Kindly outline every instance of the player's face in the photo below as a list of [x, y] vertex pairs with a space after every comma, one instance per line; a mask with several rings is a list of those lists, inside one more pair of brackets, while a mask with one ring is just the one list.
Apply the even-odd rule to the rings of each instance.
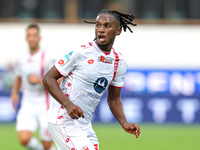
[[40, 37], [39, 32], [37, 29], [38, 28], [31, 28], [27, 30], [27, 34], [26, 38], [28, 43], [31, 50], [33, 49], [37, 49], [39, 46]]
[[121, 31], [120, 25], [116, 18], [112, 15], [108, 14], [101, 14], [97, 16], [96, 21], [96, 25], [95, 30], [96, 42], [97, 44], [101, 49], [103, 46], [105, 50], [106, 48], [104, 47], [112, 47], [113, 44], [115, 39], [116, 35], [118, 35], [122, 32]]

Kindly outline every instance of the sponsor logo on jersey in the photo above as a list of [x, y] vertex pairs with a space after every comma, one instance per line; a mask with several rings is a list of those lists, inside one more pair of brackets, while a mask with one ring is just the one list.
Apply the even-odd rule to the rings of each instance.
[[61, 58], [58, 62], [58, 64], [63, 65], [64, 64], [64, 60], [62, 59]]
[[98, 95], [97, 94], [89, 93], [88, 93], [87, 96], [95, 99], [100, 99], [102, 97]]
[[104, 77], [100, 77], [102, 78], [99, 78], [95, 81], [94, 86], [94, 90], [98, 93], [100, 94], [101, 93], [105, 90], [108, 84], [108, 80]]
[[66, 142], [69, 142], [71, 140], [68, 138], [67, 137]]
[[66, 59], [69, 60], [69, 59], [73, 53], [73, 51], [72, 51], [70, 52], [68, 53], [70, 54], [65, 55]]
[[88, 64], [93, 64], [94, 62], [93, 58], [92, 60], [91, 58], [89, 61], [88, 59]]
[[108, 60], [110, 59], [103, 57], [105, 56], [100, 56], [99, 58], [98, 56], [98, 61], [101, 62], [112, 64], [112, 60]]

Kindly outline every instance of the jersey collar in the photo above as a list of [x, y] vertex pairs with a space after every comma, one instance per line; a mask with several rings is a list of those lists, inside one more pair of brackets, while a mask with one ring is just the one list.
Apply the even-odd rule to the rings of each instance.
[[111, 50], [110, 52], [106, 52], [101, 50], [98, 46], [94, 40], [93, 43], [97, 49], [105, 54], [105, 55], [109, 55], [111, 53], [112, 49]]

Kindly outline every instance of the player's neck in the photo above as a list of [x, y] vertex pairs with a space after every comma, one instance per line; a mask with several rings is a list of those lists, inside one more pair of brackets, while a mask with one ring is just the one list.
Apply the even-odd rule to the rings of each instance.
[[30, 54], [32, 55], [39, 51], [39, 46], [38, 46], [34, 48], [30, 48]]
[[110, 52], [112, 48], [112, 45], [114, 44], [108, 43], [110, 44], [102, 45], [98, 44], [98, 42], [96, 42], [96, 43], [99, 48], [100, 49], [104, 52], [109, 53], [110, 53]]

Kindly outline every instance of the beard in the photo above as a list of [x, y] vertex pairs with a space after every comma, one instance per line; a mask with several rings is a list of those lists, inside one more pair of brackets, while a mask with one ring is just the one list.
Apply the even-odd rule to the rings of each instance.
[[101, 50], [106, 52], [110, 52], [111, 48], [112, 48], [113, 42], [111, 41], [108, 43], [104, 44], [100, 44], [97, 39], [96, 37], [96, 42], [98, 46]]

